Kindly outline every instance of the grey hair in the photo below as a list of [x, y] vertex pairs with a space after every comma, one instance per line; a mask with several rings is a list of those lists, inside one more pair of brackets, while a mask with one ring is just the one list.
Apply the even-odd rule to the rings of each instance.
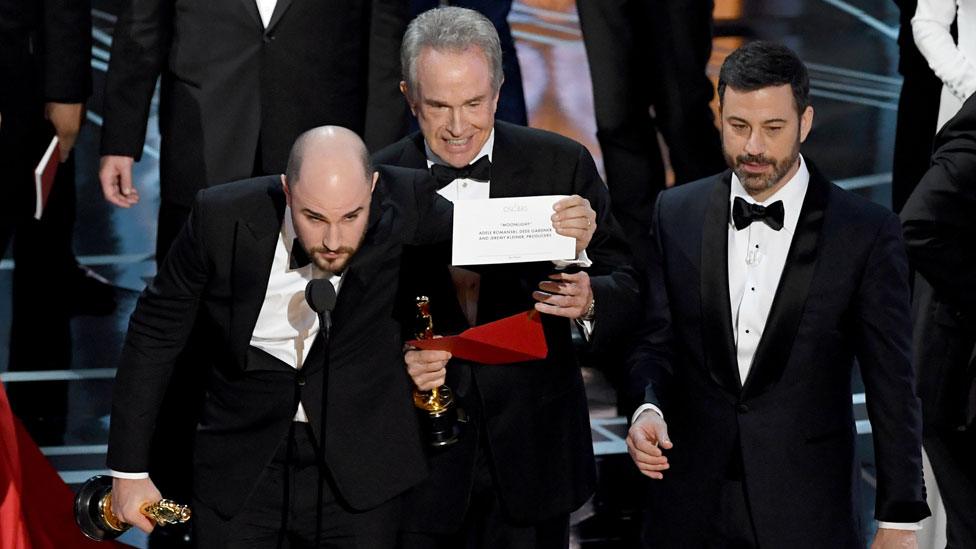
[[[321, 126], [303, 132], [296, 140], [291, 148], [285, 171], [285, 181], [289, 188], [299, 181], [300, 174], [305, 155], [312, 139], [318, 136], [330, 135], [336, 132], [352, 132], [348, 129], [336, 126]], [[358, 142], [357, 151], [368, 183], [372, 181], [373, 165], [368, 151], [364, 143], [357, 136]]]
[[442, 7], [429, 10], [418, 15], [409, 25], [404, 36], [401, 49], [402, 79], [406, 82], [411, 94], [417, 93], [417, 60], [425, 48], [455, 53], [461, 53], [473, 47], [482, 51], [492, 71], [492, 89], [497, 94], [503, 81], [502, 54], [498, 34], [492, 23], [483, 15], [471, 9], [456, 7]]

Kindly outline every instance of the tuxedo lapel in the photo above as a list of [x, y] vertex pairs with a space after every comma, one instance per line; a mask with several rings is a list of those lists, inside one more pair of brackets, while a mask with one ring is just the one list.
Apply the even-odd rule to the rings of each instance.
[[242, 4], [243, 8], [248, 14], [252, 20], [254, 24], [263, 29], [263, 23], [261, 19], [260, 13], [258, 9], [256, 0], [240, 0]]
[[810, 180], [797, 225], [763, 335], [757, 348], [743, 391], [743, 398], [760, 394], [779, 379], [788, 361], [814, 273], [818, 257], [818, 246], [821, 236], [830, 183], [808, 162]]
[[[292, 3], [292, 0], [277, 0], [273, 13], [265, 30], [265, 34], [270, 33], [279, 22]], [[250, 0], [254, 3], [254, 0]]]
[[271, 182], [268, 189], [274, 209], [263, 208], [243, 214], [236, 225], [232, 269], [231, 330], [232, 346], [240, 364], [245, 370], [249, 369], [247, 349], [266, 294], [271, 267], [285, 209], [285, 198], [280, 185]]
[[531, 177], [532, 165], [532, 159], [525, 155], [525, 151], [521, 150], [511, 133], [507, 131], [506, 124], [502, 122], [496, 122], [493, 150], [489, 194], [490, 198], [529, 196], [534, 195]]
[[703, 227], [701, 249], [701, 272], [702, 326], [707, 366], [713, 380], [733, 395], [738, 395], [741, 389], [735, 353], [728, 279], [728, 246], [729, 204], [731, 172], [725, 172], [716, 183], [708, 199]]

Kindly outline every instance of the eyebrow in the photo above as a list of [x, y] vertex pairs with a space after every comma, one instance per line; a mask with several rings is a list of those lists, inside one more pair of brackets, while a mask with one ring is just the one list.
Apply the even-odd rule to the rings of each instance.
[[[435, 99], [425, 99], [424, 102], [425, 104], [438, 107], [443, 106], [450, 106], [449, 104], [441, 100]], [[481, 102], [486, 100], [486, 95], [480, 95], [475, 97], [464, 100], [463, 104], [466, 104], [474, 102]]]
[[[302, 213], [311, 217], [325, 221], [330, 221], [327, 217], [318, 212], [311, 210], [308, 208], [303, 208]], [[364, 208], [363, 206], [360, 206], [355, 209], [342, 215], [341, 218], [345, 218], [362, 212]]]
[[[788, 122], [786, 119], [778, 118], [761, 121], [761, 125], [773, 124], [776, 123], [780, 124], [784, 124]], [[751, 124], [746, 120], [737, 116], [728, 116], [727, 120], [735, 122], [739, 122], [745, 124]]]

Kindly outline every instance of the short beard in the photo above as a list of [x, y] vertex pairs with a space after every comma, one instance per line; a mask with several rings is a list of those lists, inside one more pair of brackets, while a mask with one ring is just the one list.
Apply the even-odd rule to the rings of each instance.
[[[797, 141], [788, 157], [779, 161], [762, 155], [740, 155], [734, 158], [723, 151], [727, 163], [732, 169], [742, 185], [750, 195], [761, 193], [779, 184], [785, 176], [798, 162], [799, 154], [799, 144]], [[750, 174], [741, 166], [746, 163], [773, 165], [773, 172], [766, 174]]]
[[[330, 250], [322, 246], [315, 246], [310, 249], [306, 247], [306, 254], [317, 267], [321, 270], [336, 275], [341, 275], [360, 247], [365, 237], [365, 230], [355, 247], [344, 246], [334, 250]], [[341, 254], [345, 254], [345, 258], [341, 257], [330, 264], [318, 255], [328, 251], [335, 252]], [[299, 244], [304, 247], [304, 243]]]

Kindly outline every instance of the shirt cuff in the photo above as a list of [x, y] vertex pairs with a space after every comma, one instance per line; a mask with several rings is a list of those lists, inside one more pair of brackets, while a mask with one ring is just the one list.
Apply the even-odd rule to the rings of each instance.
[[115, 478], [135, 480], [144, 479], [148, 479], [150, 475], [146, 472], [139, 472], [135, 473], [121, 472], [113, 470], [110, 470], [110, 476]]
[[888, 522], [878, 521], [878, 528], [880, 529], [905, 530], [918, 531], [922, 529], [922, 526], [920, 522], [910, 523], [904, 523]]
[[575, 321], [580, 328], [581, 333], [586, 341], [589, 342], [592, 337], [593, 330], [596, 322], [591, 320], [575, 319]]
[[631, 425], [635, 422], [640, 414], [648, 410], [650, 410], [656, 413], [663, 419], [663, 413], [660, 408], [652, 404], [646, 403], [637, 408], [632, 416], [631, 421]]
[[555, 267], [560, 270], [564, 269], [570, 266], [578, 266], [582, 268], [588, 268], [592, 266], [593, 262], [588, 257], [585, 249], [579, 253], [576, 260], [554, 260], [552, 261]]

